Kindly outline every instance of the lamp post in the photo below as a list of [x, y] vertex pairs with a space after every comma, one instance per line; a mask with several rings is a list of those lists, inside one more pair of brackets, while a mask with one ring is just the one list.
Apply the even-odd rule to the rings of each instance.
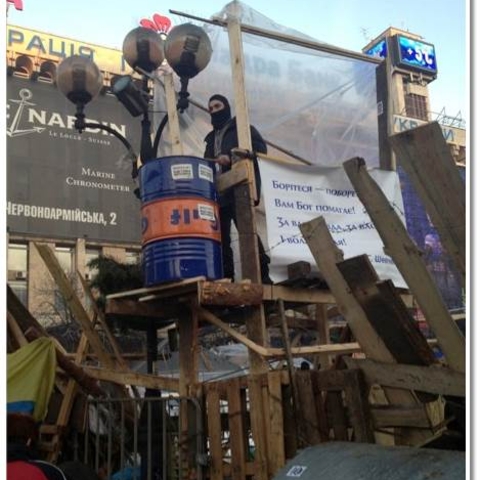
[[[149, 113], [149, 98], [148, 81], [153, 71], [166, 61], [180, 78], [181, 88], [177, 105], [177, 109], [182, 113], [188, 106], [188, 82], [208, 65], [211, 55], [212, 49], [209, 37], [203, 29], [192, 24], [183, 24], [173, 28], [165, 40], [153, 30], [142, 27], [138, 27], [129, 32], [124, 40], [122, 49], [125, 60], [133, 70], [142, 75], [140, 88], [135, 84], [131, 75], [120, 76], [111, 86], [112, 91], [133, 117], [143, 115], [141, 125], [140, 162], [144, 164], [156, 158], [162, 131], [168, 120], [168, 114], [164, 117], [156, 133], [153, 145], [151, 138], [151, 123]], [[86, 122], [84, 110], [87, 104], [97, 96], [104, 84], [101, 72], [92, 60], [86, 57], [75, 55], [64, 60], [57, 69], [56, 81], [59, 89], [76, 107], [74, 128], [80, 133], [89, 128], [103, 129], [118, 138], [128, 150], [132, 160], [132, 177], [137, 178], [137, 157], [129, 141], [117, 131], [106, 125], [94, 122]], [[156, 330], [157, 319], [148, 319], [146, 328], [148, 348], [147, 355], [147, 367], [149, 373], [153, 373], [153, 367], [157, 357]]]
[[[117, 98], [134, 117], [142, 115], [141, 130], [140, 162], [144, 163], [156, 158], [161, 132], [169, 118], [167, 117], [161, 122], [153, 146], [151, 139], [151, 123], [148, 110], [149, 102], [148, 82], [150, 74], [166, 60], [180, 78], [181, 86], [177, 108], [182, 113], [188, 106], [188, 81], [206, 67], [211, 57], [212, 49], [209, 37], [201, 27], [188, 23], [174, 27], [165, 40], [157, 33], [150, 29], [138, 27], [129, 32], [124, 40], [122, 48], [125, 61], [136, 71], [142, 75], [142, 88], [137, 87], [131, 75], [125, 75], [117, 79], [111, 87]], [[103, 85], [103, 80], [100, 70], [90, 58], [74, 55], [65, 59], [58, 67], [56, 77], [58, 88], [76, 107], [75, 129], [81, 134], [86, 128], [99, 128], [111, 133], [123, 143], [136, 162], [136, 156], [129, 141], [120, 134], [106, 125], [85, 121], [84, 107], [97, 96]]]

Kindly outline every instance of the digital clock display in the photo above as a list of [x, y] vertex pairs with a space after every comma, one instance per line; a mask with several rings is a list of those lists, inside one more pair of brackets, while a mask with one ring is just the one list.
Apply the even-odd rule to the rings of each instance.
[[398, 49], [398, 66], [413, 70], [425, 72], [429, 72], [432, 74], [437, 74], [437, 64], [434, 46], [424, 42], [400, 35], [395, 36]]

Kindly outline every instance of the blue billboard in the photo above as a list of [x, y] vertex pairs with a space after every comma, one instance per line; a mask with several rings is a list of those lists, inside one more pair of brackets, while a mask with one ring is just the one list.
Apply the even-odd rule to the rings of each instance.
[[401, 35], [396, 35], [394, 39], [397, 49], [396, 62], [396, 66], [405, 68], [409, 70], [420, 71], [435, 76], [437, 72], [437, 63], [434, 45], [428, 43]]

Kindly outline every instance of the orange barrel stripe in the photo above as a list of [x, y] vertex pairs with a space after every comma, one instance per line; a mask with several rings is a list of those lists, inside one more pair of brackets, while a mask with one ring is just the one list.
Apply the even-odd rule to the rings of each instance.
[[177, 198], [158, 199], [142, 206], [141, 210], [142, 218], [142, 243], [145, 244], [151, 241], [176, 237], [199, 237], [206, 238], [220, 242], [221, 238], [219, 219], [219, 208], [216, 202], [204, 199], [196, 198]]

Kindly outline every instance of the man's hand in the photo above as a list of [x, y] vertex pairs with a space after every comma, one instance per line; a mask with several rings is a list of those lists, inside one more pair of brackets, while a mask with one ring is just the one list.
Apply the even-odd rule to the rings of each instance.
[[224, 154], [220, 154], [215, 160], [215, 162], [223, 166], [230, 166], [232, 162], [231, 161], [228, 155]]

